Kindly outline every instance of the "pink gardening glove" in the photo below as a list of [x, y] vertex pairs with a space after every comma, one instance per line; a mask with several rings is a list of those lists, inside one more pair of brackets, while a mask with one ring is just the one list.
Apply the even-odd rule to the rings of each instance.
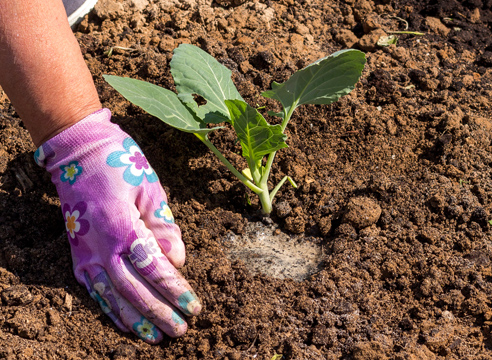
[[188, 330], [184, 315], [197, 315], [201, 309], [199, 301], [188, 283], [176, 269], [184, 265], [185, 251], [179, 228], [175, 223], [164, 191], [159, 182], [156, 174], [133, 139], [116, 125], [110, 122], [111, 112], [107, 109], [103, 109], [88, 116], [43, 144], [35, 153], [35, 161], [50, 172], [60, 198], [62, 211], [71, 248], [74, 270], [77, 280], [87, 288], [90, 294], [100, 305], [102, 309], [122, 331], [132, 331], [148, 343], [156, 343], [163, 339], [163, 332], [173, 337], [182, 335]]

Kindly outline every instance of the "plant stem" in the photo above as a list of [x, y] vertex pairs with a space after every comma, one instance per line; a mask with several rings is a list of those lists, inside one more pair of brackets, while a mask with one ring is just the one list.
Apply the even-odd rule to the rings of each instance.
[[295, 188], [297, 188], [297, 184], [294, 181], [290, 176], [284, 176], [284, 177], [276, 186], [272, 191], [270, 194], [270, 200], [272, 201], [278, 191], [285, 182], [287, 180], [289, 180], [290, 184]]
[[222, 162], [239, 180], [254, 192], [260, 196], [265, 191], [259, 187], [254, 184], [237, 170], [222, 154], [210, 141], [207, 136], [199, 133], [194, 133], [194, 135], [202, 141]]
[[[273, 152], [269, 154], [265, 168], [264, 173], [263, 171], [262, 182], [266, 183], [268, 180], [271, 169], [276, 153], [277, 152]], [[283, 133], [291, 117], [293, 112], [297, 106], [297, 102], [295, 102], [290, 108], [288, 112], [287, 113], [284, 107], [283, 111], [284, 109], [284, 115], [281, 126], [282, 132]]]
[[[260, 182], [258, 184], [261, 189], [265, 192], [259, 195], [262, 206], [263, 212], [267, 214], [270, 214], [272, 210], [272, 201], [275, 195], [279, 189], [283, 184], [287, 178], [286, 177], [276, 186], [271, 194], [269, 193], [268, 188], [268, 180], [273, 162], [276, 154], [276, 151], [269, 154]], [[297, 106], [297, 101], [290, 107], [287, 113], [284, 107], [284, 114], [281, 126], [283, 133], [291, 117], [293, 112]]]
[[391, 34], [405, 34], [421, 36], [425, 35], [425, 33], [418, 32], [412, 31], [389, 31], [386, 33]]
[[258, 194], [262, 208], [262, 212], [265, 214], [270, 214], [272, 211], [272, 203], [270, 195], [268, 189], [268, 185], [267, 183], [263, 185], [260, 184], [260, 186], [263, 190], [262, 192]]

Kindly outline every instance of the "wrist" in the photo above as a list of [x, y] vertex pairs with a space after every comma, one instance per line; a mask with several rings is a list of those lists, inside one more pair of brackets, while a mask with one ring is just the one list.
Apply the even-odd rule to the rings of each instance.
[[63, 110], [58, 110], [56, 114], [41, 114], [36, 120], [36, 122], [25, 122], [34, 143], [38, 147], [55, 136], [74, 125], [91, 114], [102, 109], [102, 107], [98, 99], [97, 100], [83, 106], [67, 108]]

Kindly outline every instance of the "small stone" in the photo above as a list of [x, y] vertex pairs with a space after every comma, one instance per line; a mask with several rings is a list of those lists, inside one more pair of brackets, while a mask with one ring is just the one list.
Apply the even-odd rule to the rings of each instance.
[[238, 38], [237, 39], [234, 44], [237, 45], [249, 45], [253, 44], [254, 40], [251, 38], [246, 36], [242, 36]]
[[350, 200], [347, 206], [346, 212], [343, 217], [343, 222], [352, 224], [356, 229], [361, 229], [370, 226], [374, 224], [378, 221], [381, 214], [381, 208], [376, 201], [369, 198], [363, 197], [358, 197], [350, 199]]
[[295, 28], [296, 33], [300, 34], [301, 35], [306, 35], [310, 33], [310, 31], [308, 27], [306, 25], [302, 24], [298, 24]]
[[65, 296], [64, 305], [63, 305], [66, 310], [70, 312], [72, 311], [72, 295], [68, 293], [66, 293]]
[[94, 8], [94, 13], [102, 20], [109, 19], [113, 20], [120, 16], [124, 16], [124, 8], [122, 3], [110, 0], [99, 0]]
[[450, 29], [445, 26], [438, 18], [430, 17], [426, 17], [425, 22], [426, 25], [428, 26], [429, 30], [444, 37], [448, 35], [450, 31]]
[[10, 306], [22, 306], [28, 304], [32, 301], [33, 297], [26, 286], [22, 285], [15, 285], [17, 286], [12, 286], [2, 291], [1, 298], [4, 304]]

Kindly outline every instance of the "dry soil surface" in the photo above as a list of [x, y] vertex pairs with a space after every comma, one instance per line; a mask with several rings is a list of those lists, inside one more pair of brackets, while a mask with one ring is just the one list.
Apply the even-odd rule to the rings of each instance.
[[[188, 255], [183, 272], [205, 304], [201, 315], [189, 321], [189, 332], [180, 339], [166, 339], [155, 347], [131, 335], [119, 332], [72, 276], [70, 252], [56, 191], [47, 174], [33, 163], [34, 145], [4, 93], [0, 93], [0, 359], [253, 359], [270, 360], [276, 352], [288, 360], [317, 359], [373, 360], [492, 359], [492, 143], [492, 0], [339, 0], [165, 0], [101, 1], [75, 31], [104, 105], [113, 111], [114, 120], [140, 144], [168, 193], [176, 222], [180, 225]], [[199, 140], [190, 134], [178, 132], [124, 100], [102, 80], [103, 73], [139, 78], [174, 90], [169, 65], [173, 49], [181, 43], [193, 43], [208, 52], [233, 71], [233, 79], [243, 97], [253, 105], [279, 110], [278, 104], [259, 95], [275, 81], [283, 82], [296, 70], [337, 50], [354, 47], [366, 52], [368, 61], [358, 88], [331, 106], [306, 106], [299, 109], [287, 129], [289, 148], [279, 151], [273, 173], [274, 184], [288, 173], [300, 185], [297, 190], [285, 185], [278, 194], [272, 218], [261, 217], [257, 199], [244, 188]], [[275, 224], [277, 233], [286, 234], [298, 242], [301, 235], [324, 252], [318, 271], [304, 280], [282, 279], [249, 270], [248, 259], [229, 260], [227, 238], [244, 235], [251, 223]], [[238, 169], [244, 166], [240, 146], [230, 128], [212, 133], [211, 139]], [[396, 35], [398, 42], [390, 46], [377, 45], [386, 35]], [[420, 32], [424, 35], [405, 34], [400, 31]]]

